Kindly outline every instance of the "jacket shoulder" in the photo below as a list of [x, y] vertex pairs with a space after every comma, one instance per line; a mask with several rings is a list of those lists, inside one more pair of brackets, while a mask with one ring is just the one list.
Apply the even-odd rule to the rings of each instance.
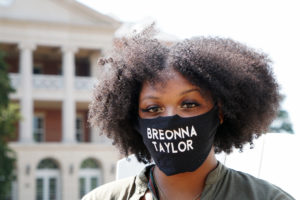
[[243, 191], [248, 195], [246, 196], [252, 195], [251, 199], [259, 199], [263, 197], [265, 198], [263, 199], [282, 200], [295, 200], [292, 196], [283, 190], [279, 187], [270, 183], [269, 182], [255, 177], [249, 174], [243, 172], [237, 171], [231, 169], [230, 172], [232, 180], [231, 183], [235, 188], [239, 188], [240, 194], [242, 190]]

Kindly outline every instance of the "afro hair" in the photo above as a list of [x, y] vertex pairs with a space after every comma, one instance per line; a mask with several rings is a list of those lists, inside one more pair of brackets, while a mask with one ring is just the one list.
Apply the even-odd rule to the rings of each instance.
[[89, 106], [89, 121], [91, 125], [98, 127], [100, 132], [110, 137], [124, 155], [134, 153], [139, 161], [147, 162], [151, 161], [151, 156], [144, 144], [141, 136], [135, 128], [137, 122], [139, 94], [144, 81], [157, 81], [162, 70], [174, 69], [181, 74], [194, 85], [207, 89], [211, 94], [214, 100], [219, 102], [225, 121], [219, 126], [215, 138], [214, 145], [216, 153], [223, 152], [230, 153], [233, 147], [242, 149], [244, 144], [252, 141], [254, 137], [258, 137], [267, 131], [270, 124], [276, 115], [281, 97], [279, 93], [279, 89], [271, 68], [271, 62], [267, 55], [230, 39], [226, 39], [214, 37], [201, 37], [188, 39], [171, 44], [155, 39], [153, 27], [149, 27], [140, 33], [136, 33], [132, 36], [119, 39], [115, 43], [115, 47], [109, 59], [100, 59], [99, 62], [102, 66], [101, 76], [93, 92], [93, 99]]

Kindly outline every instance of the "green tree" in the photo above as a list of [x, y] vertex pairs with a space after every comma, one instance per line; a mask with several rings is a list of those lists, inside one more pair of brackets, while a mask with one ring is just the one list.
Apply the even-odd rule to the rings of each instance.
[[290, 121], [288, 112], [285, 110], [281, 108], [278, 113], [277, 117], [273, 122], [269, 128], [269, 132], [278, 133], [288, 133], [293, 134], [294, 132], [291, 121]]
[[9, 93], [14, 92], [14, 90], [11, 86], [9, 77], [8, 76], [8, 68], [4, 61], [4, 53], [0, 51], [0, 198], [4, 198], [9, 190], [11, 185], [11, 181], [13, 180], [13, 173], [15, 160], [15, 156], [14, 152], [10, 149], [8, 145], [8, 141], [14, 137], [15, 130], [16, 124], [20, 119], [19, 109], [17, 105], [10, 102], [9, 97]]

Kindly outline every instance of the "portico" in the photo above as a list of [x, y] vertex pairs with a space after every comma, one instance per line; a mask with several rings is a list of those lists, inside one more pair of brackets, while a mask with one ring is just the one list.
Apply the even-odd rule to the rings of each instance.
[[[16, 92], [10, 96], [20, 103], [20, 109], [23, 119], [20, 123], [19, 142], [26, 143], [34, 143], [33, 126], [32, 128], [35, 107], [41, 108], [40, 104], [45, 106], [45, 101], [52, 104], [58, 101], [56, 108], [61, 109], [62, 121], [62, 137], [61, 142], [66, 143], [72, 143], [76, 142], [76, 112], [83, 109], [87, 111], [87, 106], [91, 98], [91, 91], [96, 82], [97, 60], [101, 55], [101, 49], [82, 49], [72, 46], [53, 47], [41, 46], [31, 43], [9, 44], [0, 44], [8, 53], [8, 65], [19, 65], [11, 67], [15, 69], [9, 74]], [[18, 62], [9, 63], [9, 56], [13, 54], [12, 49], [18, 54]], [[50, 58], [42, 60], [43, 56]], [[40, 106], [34, 106], [35, 103]], [[49, 66], [48, 62], [53, 65]]]
[[13, 189], [11, 199], [47, 199], [47, 195], [54, 195], [56, 200], [79, 199], [81, 195], [78, 188], [84, 188], [81, 192], [84, 193], [92, 189], [97, 185], [105, 183], [115, 178], [114, 165], [119, 158], [119, 154], [108, 139], [99, 135], [95, 129], [91, 129], [87, 123], [88, 105], [92, 97], [92, 90], [97, 80], [99, 67], [96, 62], [100, 56], [104, 56], [111, 47], [114, 39], [114, 33], [121, 24], [117, 21], [88, 8], [74, 0], [23, 0], [21, 1], [13, 1], [4, 7], [0, 6], [0, 50], [6, 53], [5, 61], [9, 66], [9, 74], [11, 82], [16, 91], [10, 95], [11, 101], [19, 104], [22, 118], [18, 127], [16, 139], [10, 142], [10, 146], [16, 153], [17, 157], [16, 170], [16, 180], [13, 184]]

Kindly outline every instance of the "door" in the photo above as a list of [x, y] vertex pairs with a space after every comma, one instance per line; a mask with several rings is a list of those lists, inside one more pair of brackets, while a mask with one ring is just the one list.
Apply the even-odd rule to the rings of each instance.
[[59, 179], [59, 170], [55, 169], [40, 169], [37, 171], [36, 184], [36, 200], [60, 200], [60, 196], [59, 187], [60, 184]]

